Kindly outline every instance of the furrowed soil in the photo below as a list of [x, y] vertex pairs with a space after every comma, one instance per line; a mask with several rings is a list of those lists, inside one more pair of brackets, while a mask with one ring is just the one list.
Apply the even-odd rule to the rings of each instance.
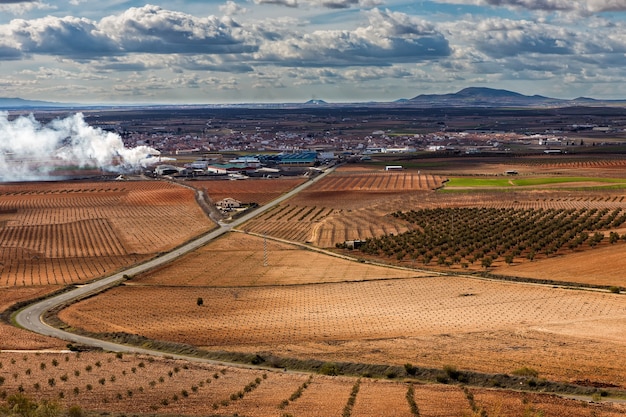
[[[390, 215], [395, 211], [436, 207], [626, 208], [624, 189], [533, 189], [528, 191], [441, 193], [436, 191], [452, 173], [499, 175], [513, 166], [524, 176], [542, 173], [575, 176], [576, 170], [616, 177], [624, 168], [623, 159], [607, 162], [545, 158], [515, 161], [515, 165], [478, 158], [448, 169], [390, 172], [363, 166], [343, 168], [304, 192], [205, 247], [169, 265], [130, 280], [126, 284], [61, 310], [59, 317], [71, 325], [95, 332], [125, 332], [155, 339], [187, 343], [209, 350], [232, 351], [327, 361], [420, 366], [439, 369], [446, 366], [492, 374], [531, 368], [541, 378], [593, 386], [626, 388], [622, 375], [626, 364], [626, 305], [622, 294], [453, 276], [409, 269], [415, 265], [404, 262], [405, 268], [390, 268], [343, 259], [269, 238], [274, 237], [331, 249], [336, 243], [407, 231], [409, 226]], [[357, 379], [267, 370], [259, 370], [130, 355], [119, 358], [107, 353], [85, 353], [68, 359], [75, 367], [60, 369], [66, 360], [59, 352], [56, 366], [47, 354], [0, 352], [2, 389], [10, 394], [19, 390], [38, 399], [57, 399], [65, 406], [78, 403], [91, 410], [156, 414], [282, 416], [327, 416], [344, 414]], [[472, 416], [485, 411], [488, 416], [618, 416], [626, 413], [619, 401], [600, 404], [529, 393], [413, 383], [413, 398], [421, 416]], [[496, 264], [489, 271], [500, 275], [622, 286], [623, 244], [602, 246], [558, 258], [521, 262], [508, 266]], [[362, 377], [350, 416], [413, 416], [407, 396], [410, 384], [402, 381], [376, 380]], [[263, 204], [264, 195], [280, 196], [282, 189], [250, 189], [241, 181], [228, 181], [234, 189], [206, 190], [214, 201], [223, 196]], [[106, 224], [83, 221], [91, 230], [106, 231]], [[180, 236], [187, 226], [173, 222], [172, 236]], [[161, 208], [174, 217], [180, 216], [166, 203]], [[155, 245], [154, 236], [135, 239]], [[16, 214], [11, 207], [0, 214], [4, 217]], [[254, 185], [270, 184], [270, 180], [260, 180]], [[139, 242], [133, 252], [141, 255]], [[31, 256], [21, 248], [20, 257]], [[350, 256], [359, 257], [358, 251], [349, 251]], [[194, 199], [191, 192], [182, 201]], [[21, 282], [18, 276], [8, 286]]]
[[403, 171], [399, 172], [367, 169], [348, 166], [339, 168], [336, 172], [279, 206], [247, 223], [241, 229], [252, 232], [300, 242], [307, 242], [319, 247], [332, 247], [347, 240], [361, 240], [389, 233], [399, 234], [407, 230], [406, 224], [388, 215], [401, 207], [406, 207], [410, 201], [417, 201], [441, 186], [445, 178], [437, 175], [421, 174], [416, 171]]
[[[369, 363], [417, 364], [428, 367], [440, 367], [444, 364], [481, 372], [508, 373], [525, 366], [537, 369], [542, 377], [562, 381], [590, 380], [622, 386], [626, 354], [626, 336], [621, 330], [626, 322], [623, 295], [447, 276], [411, 275], [411, 271], [391, 270], [384, 276], [367, 270], [376, 267], [355, 262], [353, 270], [333, 267], [347, 261], [324, 255], [312, 258], [320, 267], [302, 268], [309, 273], [284, 274], [290, 266], [276, 266], [286, 269], [272, 278], [255, 276], [243, 268], [231, 268], [231, 258], [262, 265], [262, 238], [241, 234], [232, 234], [166, 269], [130, 281], [130, 285], [114, 288], [101, 295], [79, 302], [60, 312], [60, 318], [68, 324], [94, 332], [124, 332], [143, 335], [149, 338], [190, 344], [212, 350], [225, 350], [334, 361], [357, 361]], [[203, 299], [203, 307], [195, 304], [199, 297]], [[271, 261], [267, 267], [257, 266], [262, 270], [273, 268]], [[343, 270], [347, 276], [342, 280], [338, 272]], [[206, 262], [210, 263], [206, 269], [197, 269]], [[214, 245], [227, 251], [211, 250]]]
[[626, 257], [626, 245], [615, 245], [602, 247], [589, 251], [579, 252], [559, 257], [543, 259], [518, 265], [503, 265], [493, 271], [498, 274], [507, 276], [537, 279], [548, 279], [556, 281], [579, 283], [604, 286], [626, 287], [626, 280], [623, 273], [624, 261]]
[[63, 285], [88, 281], [114, 272], [177, 246], [194, 237], [215, 227], [196, 203], [193, 190], [161, 181], [133, 181], [109, 182], [72, 182], [0, 184], [0, 286]]
[[[80, 353], [0, 352], [1, 395], [11, 395], [19, 391], [28, 397], [38, 401], [54, 401], [65, 409], [78, 404], [82, 409], [103, 414], [114, 413], [160, 415], [208, 415], [264, 417], [279, 417], [287, 415], [310, 417], [324, 417], [343, 414], [356, 381], [355, 378], [325, 376], [269, 370], [257, 370], [139, 355], [88, 352]], [[583, 401], [567, 400], [548, 395], [532, 394], [481, 389], [471, 389], [476, 409], [489, 410], [489, 416], [520, 416], [529, 407], [543, 411], [545, 416], [563, 416], [565, 411], [573, 415], [610, 417], [624, 415], [624, 410], [613, 404], [589, 404]], [[357, 417], [408, 417], [412, 415], [407, 398], [409, 383], [361, 378], [358, 392], [350, 415]], [[473, 410], [461, 387], [413, 384], [413, 398], [421, 416], [471, 416]], [[501, 410], [508, 414], [496, 414], [494, 410]]]
[[179, 259], [164, 267], [135, 277], [127, 284], [137, 285], [241, 287], [246, 286], [290, 285], [314, 283], [413, 277], [429, 275], [419, 271], [371, 265], [330, 256], [278, 241], [242, 233], [231, 233], [188, 255]]
[[[0, 350], [11, 349], [25, 350], [36, 349], [57, 349], [65, 347], [66, 343], [57, 339], [41, 335], [19, 328], [0, 320]], [[3, 311], [17, 303], [45, 296], [61, 288], [57, 286], [34, 286], [32, 287], [8, 287], [0, 288], [0, 311]]]
[[233, 198], [247, 204], [252, 203], [263, 205], [275, 199], [286, 192], [305, 182], [307, 180], [300, 177], [295, 178], [249, 179], [243, 181], [209, 180], [188, 181], [187, 184], [195, 188], [205, 191], [210, 197], [213, 202], [217, 202], [225, 198]]

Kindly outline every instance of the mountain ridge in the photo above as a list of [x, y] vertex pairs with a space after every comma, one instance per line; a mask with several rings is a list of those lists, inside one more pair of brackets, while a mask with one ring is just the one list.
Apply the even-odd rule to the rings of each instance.
[[[418, 108], [431, 107], [559, 107], [582, 106], [626, 106], [626, 99], [614, 100], [606, 100], [587, 97], [580, 97], [573, 99], [561, 99], [548, 97], [536, 94], [531, 96], [508, 90], [485, 87], [466, 87], [454, 93], [438, 94], [420, 94], [411, 98], [401, 98], [394, 101], [380, 101], [332, 103], [321, 99], [313, 99], [306, 102], [274, 104], [266, 103], [246, 103], [227, 105], [229, 107], [309, 107], [313, 106], [322, 107], [343, 107], [356, 105], [361, 106], [374, 107], [378, 106], [385, 107], [414, 107]], [[136, 105], [130, 104], [126, 106], [114, 105], [109, 106], [105, 105], [81, 105], [74, 103], [63, 103], [38, 100], [30, 100], [19, 98], [0, 98], [0, 110], [12, 110], [46, 108], [81, 108], [96, 107], [100, 108], [115, 107], [175, 107], [188, 105], [157, 104], [147, 105]], [[198, 104], [195, 107], [223, 107], [226, 105]]]

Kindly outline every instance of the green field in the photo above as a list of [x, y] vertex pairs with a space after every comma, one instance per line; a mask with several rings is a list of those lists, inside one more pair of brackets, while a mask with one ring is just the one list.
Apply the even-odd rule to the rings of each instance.
[[563, 184], [570, 184], [573, 188], [583, 187], [587, 184], [592, 184], [596, 187], [598, 183], [608, 184], [606, 186], [612, 188], [626, 188], [626, 179], [616, 178], [582, 177], [546, 177], [524, 178], [484, 178], [462, 177], [452, 177], [445, 185], [445, 189], [460, 188], [482, 188], [503, 187], [507, 188], [526, 187], [537, 187], [546, 185]]

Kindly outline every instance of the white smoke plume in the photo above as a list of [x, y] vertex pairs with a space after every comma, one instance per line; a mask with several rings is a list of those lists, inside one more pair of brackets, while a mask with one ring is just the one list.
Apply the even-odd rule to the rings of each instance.
[[93, 127], [86, 123], [81, 112], [63, 119], [56, 119], [45, 125], [37, 121], [33, 115], [22, 116], [10, 121], [8, 113], [0, 111], [0, 181], [25, 181], [46, 179], [58, 165], [85, 167], [93, 167], [110, 172], [127, 172], [145, 167], [159, 158], [151, 158], [161, 153], [147, 146], [140, 146], [133, 148], [126, 148], [121, 138], [118, 134]]

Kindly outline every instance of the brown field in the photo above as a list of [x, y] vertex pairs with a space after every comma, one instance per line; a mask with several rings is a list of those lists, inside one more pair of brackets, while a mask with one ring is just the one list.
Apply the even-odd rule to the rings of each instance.
[[[499, 267], [494, 269], [494, 273], [509, 276], [539, 279], [547, 279], [555, 281], [580, 283], [593, 285], [626, 287], [626, 278], [623, 273], [626, 256], [626, 245], [620, 244], [611, 246], [607, 245], [588, 251], [578, 252], [561, 257], [543, 259], [533, 262], [527, 262], [517, 265], [513, 264], [509, 266], [503, 263]], [[626, 230], [620, 230], [621, 234], [626, 234]]]
[[[36, 334], [26, 330], [15, 327], [4, 322], [0, 321], [0, 350], [7, 349], [53, 349], [63, 347], [67, 344], [57, 339]], [[0, 288], [0, 311], [4, 311], [16, 303], [42, 297], [55, 291], [61, 286], [32, 286], [30, 287], [6, 287]]]
[[[60, 311], [60, 318], [72, 325], [96, 332], [120, 331], [195, 345], [206, 349], [258, 353], [305, 359], [422, 366], [441, 369], [444, 365], [487, 373], [510, 373], [525, 366], [537, 370], [540, 378], [569, 382], [586, 381], [626, 388], [622, 373], [626, 365], [626, 312], [623, 294], [437, 275], [433, 272], [386, 267], [346, 260], [269, 238], [273, 237], [330, 248], [337, 242], [406, 231], [407, 225], [389, 215], [395, 211], [425, 207], [625, 208], [626, 190], [541, 190], [447, 194], [432, 192], [448, 172], [386, 172], [353, 166], [341, 170], [244, 226], [178, 261]], [[143, 259], [212, 227], [196, 205], [191, 190], [167, 184], [142, 186], [125, 183], [36, 184], [9, 192], [0, 185], [0, 232], [4, 266], [0, 284], [13, 291], [0, 295], [4, 308], [16, 301], [37, 296], [60, 285], [108, 273], [107, 256], [120, 257], [129, 262]], [[20, 389], [37, 400], [55, 398], [65, 406], [78, 403], [91, 410], [130, 413], [245, 416], [320, 416], [341, 415], [357, 379], [315, 375], [300, 397], [279, 408], [310, 375], [272, 370], [257, 370], [131, 355], [120, 358], [104, 353], [18, 353], [0, 352], [1, 391], [11, 394]], [[625, 244], [599, 247], [565, 256], [491, 268], [497, 274], [626, 287], [623, 277]], [[476, 406], [491, 416], [614, 416], [626, 414], [620, 402], [600, 404], [529, 393], [471, 388]], [[410, 416], [406, 382], [363, 378], [351, 416]], [[264, 204], [303, 181], [288, 180], [208, 181], [199, 185], [216, 201], [225, 197]], [[476, 414], [459, 386], [415, 384], [414, 397], [421, 416], [472, 416]], [[515, 162], [529, 174], [548, 171], [561, 176], [581, 170], [617, 176], [624, 162], [540, 160]], [[2, 324], [0, 349], [58, 349], [66, 344]], [[463, 166], [466, 172], [510, 168], [509, 164], [486, 163]], [[44, 258], [56, 259], [63, 269], [45, 267]], [[14, 259], [30, 260], [10, 267], [12, 279], [3, 274]], [[44, 236], [53, 243], [39, 243], [36, 236]], [[27, 286], [50, 282], [50, 287]]]
[[471, 390], [477, 404], [486, 411], [488, 416], [507, 417], [530, 416], [609, 416], [614, 416], [623, 415], [624, 412], [622, 408], [614, 409], [603, 409], [601, 404], [581, 404], [577, 402], [564, 399], [556, 396], [508, 392], [504, 392], [497, 390], [475, 390]]
[[245, 180], [234, 181], [224, 180], [209, 180], [189, 181], [187, 184], [195, 188], [205, 191], [214, 203], [228, 197], [241, 201], [243, 203], [255, 203], [263, 205], [276, 198], [307, 180], [301, 177], [296, 178], [264, 179], [258, 179], [252, 178]]
[[242, 233], [231, 233], [167, 266], [133, 278], [129, 285], [198, 286], [232, 287], [303, 284], [314, 282], [343, 282], [347, 281], [414, 277], [428, 275], [418, 271], [402, 269], [394, 269], [330, 257], [324, 254], [306, 250], [293, 245]]
[[61, 285], [87, 281], [113, 272], [172, 248], [195, 236], [211, 229], [214, 225], [196, 204], [192, 190], [163, 182], [151, 181], [127, 182], [69, 182], [10, 184], [0, 184], [0, 286]]
[[407, 230], [404, 223], [395, 219], [387, 214], [405, 206], [408, 199], [418, 199], [442, 185], [444, 178], [439, 176], [408, 171], [388, 171], [355, 169], [349, 166], [337, 171], [285, 203], [246, 224], [243, 229], [256, 233], [268, 235], [299, 242], [309, 242], [318, 247], [333, 247], [338, 243], [348, 240], [363, 239], [389, 233], [399, 234]]
[[[27, 396], [36, 400], [53, 400], [65, 408], [78, 404], [84, 409], [104, 413], [114, 412], [179, 415], [211, 415], [263, 417], [290, 415], [308, 417], [324, 417], [342, 414], [355, 382], [355, 378], [315, 376], [310, 379], [308, 375], [271, 370], [255, 370], [129, 354], [119, 357], [111, 353], [23, 353], [1, 352], [0, 356], [2, 384], [0, 392], [9, 395], [20, 390]], [[610, 417], [624, 414], [623, 408], [610, 404], [592, 404], [545, 395], [498, 391], [482, 389], [471, 389], [476, 407], [487, 410], [490, 417], [519, 416], [527, 409], [542, 410], [545, 416], [563, 416], [566, 411], [573, 415]], [[406, 398], [408, 387], [406, 383], [362, 378], [351, 415], [357, 417], [408, 417], [412, 415]], [[457, 386], [417, 385], [413, 386], [415, 401], [421, 416], [440, 417], [472, 416], [472, 410], [464, 392]], [[306, 386], [298, 398], [290, 400], [293, 393], [306, 382]]]
[[[516, 170], [520, 176], [546, 175], [582, 176], [623, 177], [626, 166], [626, 159], [621, 155], [605, 155], [537, 155], [526, 158], [507, 158], [488, 156], [473, 157], [469, 156], [458, 158], [429, 158], [426, 164], [420, 167], [422, 172], [431, 172], [440, 175], [484, 175], [490, 177], [503, 174], [508, 170]], [[352, 171], [369, 167], [365, 164], [351, 166]]]
[[[349, 361], [357, 357], [368, 363], [414, 363], [434, 367], [448, 363], [464, 369], [507, 373], [524, 366], [539, 369], [542, 376], [550, 379], [572, 381], [586, 378], [623, 386], [622, 370], [626, 362], [626, 340], [621, 329], [626, 320], [621, 295], [454, 277], [412, 276], [410, 271], [392, 270], [385, 275], [371, 271], [373, 267], [354, 262], [354, 270], [341, 269], [346, 261], [332, 257], [314, 257], [301, 250], [289, 249], [311, 257], [319, 266], [287, 273], [289, 266], [277, 264], [278, 274], [259, 277], [251, 273], [253, 264], [262, 265], [262, 238], [235, 233], [208, 246], [206, 250], [160, 271], [131, 281], [129, 285], [113, 289], [97, 297], [82, 301], [62, 311], [59, 317], [69, 324], [96, 332], [121, 332], [136, 333], [155, 339], [182, 342], [210, 349], [272, 353], [278, 355]], [[243, 259], [244, 268], [233, 268], [233, 259]], [[197, 297], [203, 297], [204, 307], [196, 306]], [[587, 349], [594, 344], [602, 345], [605, 349]], [[340, 270], [346, 271], [346, 279], [341, 279]], [[214, 246], [228, 251], [210, 250]], [[467, 354], [477, 350], [481, 355]]]

